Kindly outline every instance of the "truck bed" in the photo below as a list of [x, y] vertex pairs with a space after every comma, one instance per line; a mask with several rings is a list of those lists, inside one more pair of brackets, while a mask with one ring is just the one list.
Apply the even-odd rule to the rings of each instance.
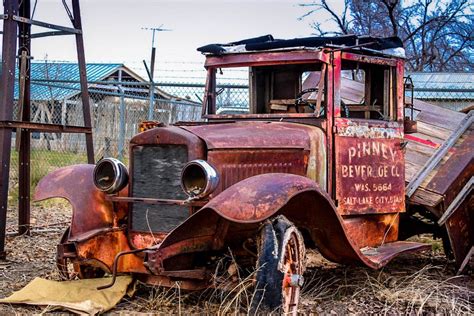
[[[409, 203], [425, 205], [441, 215], [446, 209], [473, 174], [474, 166], [474, 129], [472, 123], [453, 144], [446, 154], [441, 156], [441, 161], [425, 176], [415, 192], [409, 199]], [[449, 139], [460, 127], [462, 123], [466, 121], [468, 114], [453, 111], [446, 109], [417, 100], [416, 99], [413, 106], [420, 111], [416, 117], [418, 133], [404, 135], [408, 143], [406, 148], [405, 163], [406, 168], [405, 173], [407, 183], [411, 183], [423, 167], [436, 153], [439, 147]]]

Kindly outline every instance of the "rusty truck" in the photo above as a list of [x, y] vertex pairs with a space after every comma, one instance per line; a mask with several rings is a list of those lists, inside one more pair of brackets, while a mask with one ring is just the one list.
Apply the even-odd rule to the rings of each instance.
[[[35, 192], [36, 201], [58, 196], [67, 199], [73, 206], [72, 220], [57, 248], [57, 265], [64, 277], [88, 278], [127, 273], [148, 284], [194, 290], [221, 286], [219, 274], [231, 273], [225, 265], [235, 264], [243, 271], [254, 271], [255, 292], [252, 298], [252, 308], [279, 309], [286, 313], [295, 313], [304, 279], [306, 248], [316, 248], [326, 259], [338, 263], [378, 269], [400, 254], [430, 249], [430, 245], [405, 239], [421, 232], [438, 233], [456, 248], [459, 264], [472, 253], [472, 195], [470, 189], [450, 212], [464, 228], [450, 233], [435, 222], [472, 181], [472, 126], [468, 126], [449, 148], [468, 157], [463, 166], [448, 170], [452, 176], [450, 198], [441, 204], [426, 205], [427, 195], [436, 193], [427, 181], [415, 187], [416, 195], [406, 196], [407, 150], [417, 138], [406, 139], [404, 131], [416, 132], [416, 107], [406, 104], [403, 51], [400, 39], [347, 36], [276, 40], [271, 35], [225, 44], [210, 44], [199, 49], [205, 56], [206, 82], [202, 108], [202, 121], [167, 125], [157, 122], [143, 123], [141, 132], [130, 140], [128, 167], [115, 158], [103, 158], [95, 165], [81, 164], [58, 169], [41, 180]], [[229, 69], [242, 69], [247, 75], [249, 90], [239, 101], [231, 103], [230, 92], [220, 86]], [[354, 78], [361, 89], [357, 91], [347, 83]], [[229, 251], [233, 262], [221, 263]], [[424, 215], [426, 220], [416, 221], [415, 213]], [[410, 177], [420, 181], [413, 172]]]

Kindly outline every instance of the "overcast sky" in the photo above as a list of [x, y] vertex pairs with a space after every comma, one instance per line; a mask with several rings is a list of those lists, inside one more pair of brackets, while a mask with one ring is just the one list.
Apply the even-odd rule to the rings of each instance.
[[[80, 0], [81, 6], [85, 45], [86, 62], [122, 62], [130, 67], [144, 71], [142, 60], [150, 58], [151, 40], [151, 31], [142, 30], [142, 27], [156, 27], [161, 25], [173, 31], [156, 33], [156, 40], [158, 67], [163, 62], [202, 63], [204, 59], [195, 49], [200, 46], [211, 43], [223, 43], [266, 34], [271, 34], [278, 38], [289, 38], [310, 36], [312, 31], [310, 25], [316, 18], [323, 22], [327, 17], [319, 16], [298, 20], [308, 9], [297, 5], [311, 0], [278, 0], [274, 1], [262, 0], [245, 0], [241, 1], [219, 0]], [[76, 61], [75, 43], [72, 35], [32, 40], [32, 54], [36, 60], [49, 60]], [[34, 19], [61, 25], [70, 26], [69, 20], [60, 0], [38, 0]], [[333, 5], [339, 6], [342, 1], [332, 0]], [[33, 33], [45, 30], [34, 26]], [[31, 0], [32, 6], [35, 0]]]
[[[144, 27], [154, 27], [163, 25], [173, 31], [158, 33], [156, 38], [158, 57], [163, 60], [184, 61], [198, 61], [203, 59], [196, 50], [198, 46], [215, 42], [227, 42], [265, 34], [272, 34], [276, 37], [287, 38], [309, 36], [312, 31], [310, 25], [311, 19], [297, 20], [308, 10], [297, 5], [303, 1], [286, 0], [272, 1], [262, 0], [226, 1], [197, 0], [193, 1], [185, 0], [82, 0], [81, 5], [87, 61], [140, 61], [144, 58], [148, 58], [151, 45], [151, 32], [140, 29]], [[75, 60], [73, 37], [56, 37], [56, 38], [34, 40], [33, 53], [36, 59], [43, 59], [47, 53], [48, 59], [67, 60]], [[69, 26], [67, 16], [59, 0], [38, 0], [35, 19]]]

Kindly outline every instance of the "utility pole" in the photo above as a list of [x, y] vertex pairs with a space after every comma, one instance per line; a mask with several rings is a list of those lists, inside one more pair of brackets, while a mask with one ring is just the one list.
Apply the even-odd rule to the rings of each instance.
[[150, 103], [149, 107], [148, 120], [153, 120], [154, 106], [154, 80], [153, 80], [155, 64], [155, 56], [156, 52], [155, 41], [155, 32], [171, 31], [173, 30], [162, 28], [163, 24], [158, 27], [152, 28], [148, 28], [144, 27], [141, 29], [152, 31], [152, 43], [151, 56], [150, 67], [148, 67], [145, 61], [143, 61], [148, 75], [149, 77], [150, 85], [150, 89], [149, 93], [150, 97]]

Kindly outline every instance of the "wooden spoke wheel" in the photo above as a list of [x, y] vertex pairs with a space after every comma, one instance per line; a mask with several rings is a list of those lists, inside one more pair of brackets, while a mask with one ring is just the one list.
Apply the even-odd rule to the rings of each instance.
[[276, 311], [287, 314], [297, 314], [300, 291], [304, 281], [303, 276], [305, 268], [305, 250], [303, 237], [296, 227], [283, 216], [279, 216], [271, 221], [267, 221], [261, 229], [258, 249], [259, 251], [258, 256], [256, 276], [256, 287], [252, 302], [252, 311], [256, 312], [261, 311]]

